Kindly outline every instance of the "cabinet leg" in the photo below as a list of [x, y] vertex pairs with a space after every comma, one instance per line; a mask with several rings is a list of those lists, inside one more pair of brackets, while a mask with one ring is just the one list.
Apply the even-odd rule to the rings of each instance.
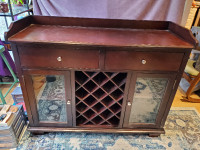
[[38, 135], [42, 135], [46, 132], [39, 131], [35, 131], [30, 133], [32, 134], [30, 136]]
[[161, 135], [159, 134], [149, 134], [149, 137], [159, 137]]

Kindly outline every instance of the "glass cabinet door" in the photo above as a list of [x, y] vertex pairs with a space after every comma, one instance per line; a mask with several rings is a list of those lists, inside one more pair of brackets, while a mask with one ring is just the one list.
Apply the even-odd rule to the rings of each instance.
[[71, 116], [71, 92], [69, 76], [69, 72], [48, 72], [48, 71], [44, 73], [36, 72], [35, 71], [26, 76], [27, 83], [29, 83], [28, 88], [30, 89], [28, 93], [30, 99], [30, 103], [32, 103], [31, 108], [34, 112], [33, 114], [35, 114], [34, 118], [34, 122], [39, 125], [45, 125], [51, 126], [51, 125], [55, 126], [55, 124], [59, 126], [67, 126], [71, 124], [72, 117]]
[[149, 126], [157, 126], [155, 125], [159, 122], [158, 119], [158, 114], [161, 115], [165, 112], [163, 107], [167, 100], [168, 100], [170, 91], [172, 84], [171, 84], [173, 76], [173, 75], [151, 74], [139, 74], [137, 75], [133, 75], [131, 83], [130, 88], [126, 109], [124, 127], [140, 127], [148, 125]]

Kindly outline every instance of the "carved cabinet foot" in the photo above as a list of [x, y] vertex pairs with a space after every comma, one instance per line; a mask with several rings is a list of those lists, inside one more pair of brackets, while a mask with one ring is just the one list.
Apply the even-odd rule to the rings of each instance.
[[149, 134], [149, 137], [159, 137], [161, 135], [159, 134]]

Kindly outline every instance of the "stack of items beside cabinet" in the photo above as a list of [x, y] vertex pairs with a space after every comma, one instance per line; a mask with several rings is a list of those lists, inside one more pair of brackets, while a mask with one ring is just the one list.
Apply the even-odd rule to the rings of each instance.
[[[5, 106], [0, 106], [0, 114], [6, 114], [7, 114], [7, 116], [3, 119], [5, 120], [0, 121], [0, 149], [7, 149], [16, 147], [18, 143], [23, 135], [22, 133], [23, 133], [26, 126], [26, 121], [24, 115], [23, 107], [20, 105], [16, 106], [4, 105]], [[5, 113], [5, 109], [6, 111], [6, 113]], [[8, 108], [6, 109], [4, 108]], [[5, 121], [6, 120], [8, 121]]]
[[26, 117], [27, 115], [26, 109], [23, 96], [20, 84], [14, 89], [14, 90], [11, 94], [14, 101], [14, 104], [17, 105], [23, 105], [23, 107]]
[[24, 102], [23, 95], [22, 94], [21, 87], [19, 86], [17, 86], [11, 94], [15, 104], [21, 103]]

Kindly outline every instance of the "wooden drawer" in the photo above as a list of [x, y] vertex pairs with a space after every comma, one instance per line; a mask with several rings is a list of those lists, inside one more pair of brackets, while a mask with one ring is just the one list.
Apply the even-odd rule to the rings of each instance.
[[[87, 69], [85, 68], [97, 69], [99, 66], [99, 51], [97, 50], [77, 50], [57, 49], [52, 49], [34, 48], [19, 48], [19, 54], [22, 68], [23, 67], [37, 67], [56, 68], [80, 68]], [[58, 59], [56, 58], [61, 57], [61, 61], [56, 60]]]
[[[176, 53], [156, 52], [140, 52], [120, 51], [108, 51], [106, 52], [105, 61], [105, 69], [108, 70], [152, 70], [171, 71], [176, 71], [179, 69], [184, 53]], [[142, 64], [142, 60], [144, 60], [143, 62]]]

